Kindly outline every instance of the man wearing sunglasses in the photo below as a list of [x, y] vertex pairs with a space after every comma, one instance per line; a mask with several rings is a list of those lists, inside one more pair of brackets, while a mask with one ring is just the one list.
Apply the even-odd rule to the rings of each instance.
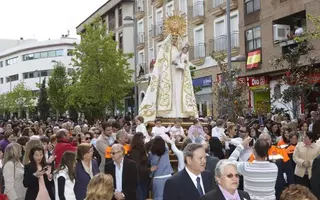
[[119, 200], [124, 200], [122, 199], [131, 200], [136, 200], [137, 198], [138, 173], [136, 163], [126, 158], [125, 157], [125, 151], [124, 147], [120, 144], [113, 144], [111, 153], [112, 161], [107, 162], [105, 166], [105, 173], [110, 174], [113, 178], [115, 191], [114, 195], [114, 199]]
[[227, 160], [220, 160], [217, 164], [217, 165], [215, 169], [215, 175], [216, 181], [218, 185], [217, 189], [214, 190], [208, 193], [201, 198], [201, 200], [213, 200], [211, 199], [220, 200], [234, 200], [243, 199], [250, 200], [250, 197], [248, 193], [240, 190], [238, 190], [240, 176], [237, 170], [237, 166], [234, 162]]

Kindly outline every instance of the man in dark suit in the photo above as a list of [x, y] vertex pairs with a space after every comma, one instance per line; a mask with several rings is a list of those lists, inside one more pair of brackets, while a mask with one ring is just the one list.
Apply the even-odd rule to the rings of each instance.
[[310, 182], [313, 194], [319, 199], [320, 199], [320, 179], [319, 181], [320, 173], [320, 155], [314, 159], [312, 166], [312, 176], [310, 180]]
[[191, 143], [187, 145], [183, 151], [184, 155], [185, 163], [186, 164], [185, 169], [177, 173], [166, 181], [164, 188], [163, 200], [198, 200], [206, 193], [212, 190], [212, 181], [211, 172], [205, 171], [206, 165], [206, 155], [204, 147], [200, 144]]
[[105, 173], [112, 175], [114, 181], [114, 185], [115, 191], [113, 199], [118, 200], [136, 200], [137, 198], [138, 173], [136, 163], [126, 158], [125, 157], [125, 151], [124, 147], [120, 144], [114, 144], [111, 151], [112, 161], [107, 162], [105, 166]]
[[212, 174], [212, 183], [213, 189], [216, 189], [217, 185], [215, 181], [215, 170], [216, 166], [219, 161], [219, 159], [217, 157], [211, 156], [207, 153], [209, 153], [209, 144], [206, 143], [204, 146], [205, 147], [206, 155], [206, 166], [205, 170], [208, 171], [210, 171]]
[[218, 163], [215, 170], [215, 176], [218, 186], [215, 190], [213, 190], [206, 194], [200, 199], [203, 200], [236, 200], [240, 198], [242, 200], [250, 200], [250, 198], [249, 194], [243, 191], [237, 189], [239, 185], [239, 180], [240, 176], [237, 171], [237, 167], [235, 163], [231, 161], [227, 160], [222, 160], [218, 162]]

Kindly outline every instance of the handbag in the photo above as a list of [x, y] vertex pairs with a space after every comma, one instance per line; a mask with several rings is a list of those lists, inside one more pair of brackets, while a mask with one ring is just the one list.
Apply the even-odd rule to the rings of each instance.
[[[149, 191], [152, 191], [153, 183], [153, 179], [155, 175], [155, 172], [158, 170], [155, 170], [152, 174], [152, 175], [149, 181], [149, 186], [148, 184], [149, 188]], [[157, 162], [156, 166], [158, 166], [162, 156], [160, 156]]]

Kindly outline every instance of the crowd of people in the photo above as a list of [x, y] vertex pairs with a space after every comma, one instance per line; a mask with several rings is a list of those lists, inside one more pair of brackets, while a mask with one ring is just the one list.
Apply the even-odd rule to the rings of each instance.
[[113, 118], [90, 125], [85, 121], [76, 123], [67, 119], [59, 122], [45, 121], [32, 121], [12, 119], [0, 124], [0, 181], [2, 197], [11, 200], [112, 200], [144, 200], [150, 198], [156, 200], [207, 200], [211, 199], [232, 200], [246, 199], [261, 200], [284, 200], [288, 199], [307, 200], [320, 199], [320, 162], [320, 110], [300, 115], [298, 119], [292, 120], [288, 114], [269, 114], [265, 117], [239, 116], [237, 121], [233, 122], [220, 118], [216, 120], [209, 118], [193, 119], [193, 124], [185, 131], [181, 119], [175, 119], [174, 124], [167, 127], [163, 126], [161, 119], [156, 119], [153, 127], [149, 129], [141, 116], [131, 119], [127, 117], [117, 119]]

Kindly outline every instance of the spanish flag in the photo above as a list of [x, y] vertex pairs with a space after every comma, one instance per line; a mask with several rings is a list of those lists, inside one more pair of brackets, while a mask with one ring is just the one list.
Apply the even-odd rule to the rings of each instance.
[[256, 50], [248, 53], [247, 60], [247, 67], [245, 68], [250, 69], [256, 68], [258, 67], [260, 62], [261, 62], [261, 50], [259, 49], [260, 50]]

